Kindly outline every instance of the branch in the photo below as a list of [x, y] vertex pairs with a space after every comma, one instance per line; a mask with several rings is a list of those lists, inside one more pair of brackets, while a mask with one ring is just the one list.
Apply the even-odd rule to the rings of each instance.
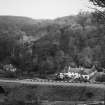
[[103, 8], [105, 8], [105, 0], [91, 0], [89, 1], [93, 3], [93, 4]]

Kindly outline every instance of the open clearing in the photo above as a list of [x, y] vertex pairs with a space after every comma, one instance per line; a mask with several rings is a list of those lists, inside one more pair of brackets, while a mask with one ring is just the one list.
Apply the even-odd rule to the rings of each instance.
[[[10, 99], [15, 100], [20, 100], [25, 101], [29, 99], [31, 100], [35, 100], [37, 98], [41, 100], [56, 101], [102, 101], [104, 100], [105, 92], [105, 85], [103, 84], [97, 84], [81, 83], [73, 83], [57, 82], [53, 81], [47, 82], [49, 81], [44, 82], [38, 81], [20, 80], [6, 80], [1, 79], [0, 82], [0, 86], [4, 88], [6, 92], [7, 91], [8, 91], [8, 95], [6, 96]], [[31, 97], [32, 98], [27, 98], [27, 97]]]

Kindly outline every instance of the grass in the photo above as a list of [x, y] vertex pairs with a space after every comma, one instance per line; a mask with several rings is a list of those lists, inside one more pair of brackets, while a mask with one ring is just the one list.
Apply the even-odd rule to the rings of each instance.
[[8, 89], [5, 91], [8, 91], [7, 98], [8, 100], [13, 101], [11, 100], [26, 101], [33, 101], [37, 100], [39, 101], [46, 100], [50, 102], [59, 101], [102, 101], [104, 100], [105, 90], [105, 85], [103, 84], [91, 84], [81, 83], [83, 84], [77, 83], [47, 83], [49, 82], [43, 83], [38, 83], [36, 82], [35, 84], [31, 84], [25, 83], [27, 84], [13, 83], [0, 83], [1, 87], [2, 85], [4, 89]]

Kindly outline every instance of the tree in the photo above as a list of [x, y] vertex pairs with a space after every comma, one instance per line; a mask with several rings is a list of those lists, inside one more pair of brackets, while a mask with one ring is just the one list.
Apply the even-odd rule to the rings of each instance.
[[77, 19], [76, 20], [78, 24], [82, 26], [83, 30], [85, 29], [86, 24], [89, 13], [85, 12], [81, 12], [77, 15]]
[[16, 51], [16, 47], [20, 45], [20, 40], [22, 39], [22, 35], [23, 35], [22, 31], [17, 28], [18, 27], [6, 25], [4, 24], [0, 24], [0, 60], [1, 60], [9, 56], [14, 56]]
[[99, 23], [103, 24], [104, 23], [105, 25], [104, 19], [105, 21], [105, 1], [103, 0], [88, 0], [91, 2], [96, 6], [101, 8], [101, 10], [96, 9], [94, 13], [93, 11], [93, 17], [95, 17], [95, 20]]
[[105, 8], [105, 1], [103, 0], [91, 0], [89, 1], [93, 3], [93, 4], [103, 8]]
[[90, 67], [92, 65], [93, 53], [92, 49], [89, 47], [87, 47], [83, 49], [78, 55], [79, 64], [86, 67]]

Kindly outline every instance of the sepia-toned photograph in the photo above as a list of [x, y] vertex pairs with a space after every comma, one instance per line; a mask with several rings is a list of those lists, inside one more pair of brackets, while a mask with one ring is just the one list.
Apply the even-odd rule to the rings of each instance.
[[105, 0], [0, 0], [0, 105], [105, 105]]

